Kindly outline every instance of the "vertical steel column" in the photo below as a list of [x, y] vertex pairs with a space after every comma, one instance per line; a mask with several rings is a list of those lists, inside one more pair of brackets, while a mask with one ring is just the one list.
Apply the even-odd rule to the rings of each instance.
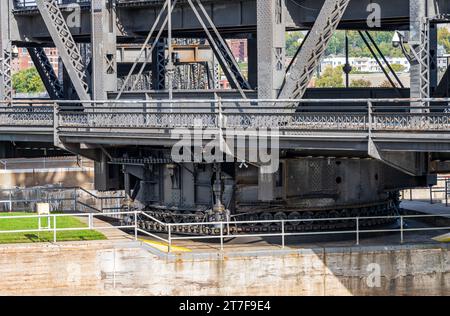
[[11, 44], [10, 21], [10, 17], [12, 9], [12, 4], [10, 0], [2, 0], [0, 3], [0, 100], [8, 100], [12, 99], [12, 75], [11, 64], [12, 60]]
[[166, 86], [166, 58], [165, 53], [166, 53], [164, 41], [160, 40], [153, 43], [154, 48], [152, 52], [152, 61], [151, 65], [152, 69], [152, 90], [164, 90]]
[[257, 1], [257, 38], [258, 54], [257, 52], [258, 66], [257, 70], [258, 78], [258, 98], [263, 99], [275, 99], [284, 81], [285, 69], [285, 48], [286, 44], [285, 37], [285, 0], [267, 0], [265, 1]]
[[92, 0], [91, 4], [92, 8], [92, 31], [91, 35], [92, 49], [92, 89], [93, 99], [98, 100], [107, 100], [107, 91], [117, 91], [117, 71], [116, 54], [117, 50], [116, 45], [116, 26], [115, 28], [116, 15], [115, 10], [116, 0]]
[[252, 89], [256, 89], [258, 85], [258, 50], [257, 41], [256, 37], [253, 36], [247, 40], [248, 42], [248, 46], [247, 44], [248, 50], [248, 82], [250, 86]]
[[[415, 58], [411, 63], [410, 74], [411, 81], [410, 98], [426, 98], [430, 97], [430, 86], [429, 55], [429, 26], [427, 1], [421, 0], [410, 0], [410, 35], [409, 42], [411, 46], [411, 51]], [[420, 102], [418, 103], [412, 103], [411, 106], [427, 106], [427, 103]], [[413, 112], [421, 112], [422, 110], [415, 109]]]
[[[168, 48], [168, 63], [167, 65], [168, 81], [169, 99], [172, 100], [173, 98], [173, 84], [174, 74], [173, 53], [172, 32], [172, 0], [167, 0], [168, 12], [168, 21], [167, 25], [168, 31], [168, 36], [167, 40]], [[170, 104], [170, 107], [172, 107], [172, 104]]]
[[[286, 26], [286, 9], [284, 0], [269, 0], [265, 1], [257, 1], [257, 76], [258, 98], [263, 99], [276, 99], [283, 84], [286, 69], [285, 64], [286, 57], [285, 52], [286, 42], [285, 38]], [[258, 199], [261, 201], [271, 201], [275, 199], [275, 179], [274, 174], [264, 173], [260, 166], [258, 181]]]

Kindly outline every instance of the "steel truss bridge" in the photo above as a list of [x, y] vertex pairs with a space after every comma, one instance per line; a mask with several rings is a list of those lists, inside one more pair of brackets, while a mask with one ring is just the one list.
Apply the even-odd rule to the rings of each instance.
[[[125, 188], [131, 197], [133, 184], [137, 195], [144, 194], [161, 203], [179, 206], [201, 204], [192, 200], [211, 193], [217, 206], [232, 195], [218, 163], [198, 171], [176, 171], [166, 156], [168, 149], [183, 136], [174, 137], [174, 132], [182, 128], [187, 134], [200, 126], [210, 132], [204, 141], [233, 137], [237, 129], [251, 135], [270, 130], [279, 141], [280, 150], [286, 159], [305, 157], [349, 157], [374, 160], [373, 167], [381, 163], [409, 176], [392, 185], [387, 178], [373, 177], [387, 185], [376, 187], [362, 179], [361, 186], [379, 192], [407, 187], [412, 183], [425, 185], [433, 181], [429, 174], [450, 170], [450, 69], [439, 79], [437, 63], [437, 32], [439, 24], [450, 22], [450, 2], [445, 0], [380, 0], [375, 4], [370, 0], [30, 0], [1, 0], [0, 8], [0, 156], [9, 157], [32, 154], [17, 151], [24, 144], [38, 144], [42, 147], [58, 148], [94, 159], [96, 163], [96, 188], [103, 190]], [[357, 30], [390, 84], [390, 88], [366, 88], [314, 89], [308, 88], [336, 30]], [[19, 49], [27, 50], [48, 92], [49, 100], [20, 100], [13, 98], [12, 73], [15, 55]], [[411, 81], [409, 89], [401, 81], [372, 37], [372, 31], [401, 31], [397, 44], [411, 64]], [[289, 192], [277, 196], [280, 186], [273, 178], [257, 174], [257, 189], [252, 187], [238, 196], [253, 196], [252, 189], [257, 191], [258, 201], [288, 199]], [[286, 31], [307, 30], [307, 35], [289, 62], [286, 53]], [[326, 173], [328, 167], [317, 167], [310, 181], [318, 181], [313, 196], [331, 191]], [[228, 39], [244, 39], [248, 68], [245, 73], [229, 45]], [[186, 179], [201, 177], [202, 172], [207, 173], [201, 185], [212, 185], [207, 194], [203, 191], [186, 193]], [[163, 170], [153, 164], [130, 165], [116, 162], [134, 158], [153, 161], [148, 157], [160, 159], [167, 168]], [[55, 71], [45, 50], [53, 47], [57, 48], [60, 68]], [[230, 88], [220, 88], [220, 79], [226, 79]], [[347, 187], [334, 193], [333, 198], [352, 189]], [[342, 183], [342, 177], [337, 175], [334, 185]], [[329, 173], [340, 172], [337, 167]], [[346, 53], [352, 48], [347, 44]]]

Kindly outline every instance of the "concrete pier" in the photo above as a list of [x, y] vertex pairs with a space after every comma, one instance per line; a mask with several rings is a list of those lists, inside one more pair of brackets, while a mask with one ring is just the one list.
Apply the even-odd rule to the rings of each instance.
[[450, 295], [450, 254], [448, 244], [403, 246], [299, 249], [267, 251], [193, 253], [183, 253], [167, 255], [147, 247], [138, 242], [106, 242], [46, 244], [8, 245], [0, 247], [0, 295], [120, 295], [124, 294], [143, 295]]

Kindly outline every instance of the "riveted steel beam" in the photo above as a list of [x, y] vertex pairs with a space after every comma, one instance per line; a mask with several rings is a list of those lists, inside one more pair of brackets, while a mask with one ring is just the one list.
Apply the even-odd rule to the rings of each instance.
[[38, 72], [51, 99], [57, 100], [63, 98], [64, 94], [63, 87], [58, 78], [54, 70], [52, 65], [49, 60], [44, 48], [39, 47], [28, 48], [29, 54]]
[[350, 1], [351, 0], [325, 0], [323, 5], [314, 25], [305, 39], [298, 53], [292, 62], [291, 65], [287, 71], [284, 84], [279, 94], [279, 98], [284, 99], [295, 99], [302, 98], [325, 52], [329, 42], [337, 27]]
[[58, 49], [61, 58], [74, 87], [80, 100], [90, 100], [88, 80], [81, 54], [77, 45], [73, 38], [65, 19], [61, 12], [57, 0], [36, 0], [36, 4], [55, 45]]

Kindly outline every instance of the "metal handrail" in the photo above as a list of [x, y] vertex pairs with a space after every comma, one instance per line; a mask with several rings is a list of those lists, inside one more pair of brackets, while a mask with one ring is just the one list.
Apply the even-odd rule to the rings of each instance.
[[[431, 218], [446, 217], [450, 218], [450, 214], [430, 215], [432, 214], [418, 215], [408, 215], [386, 216], [331, 218], [281, 220], [265, 221], [239, 221], [235, 222], [225, 221], [211, 222], [185, 223], [179, 225], [188, 226], [212, 225], [220, 230], [220, 235], [190, 236], [173, 236], [173, 227], [180, 226], [176, 223], [165, 223], [142, 211], [123, 211], [119, 212], [89, 213], [54, 214], [46, 215], [1, 216], [0, 220], [31, 218], [53, 218], [54, 227], [25, 230], [12, 230], [0, 231], [0, 234], [15, 233], [40, 232], [48, 232], [52, 231], [54, 234], [54, 242], [58, 241], [56, 235], [58, 231], [96, 230], [109, 229], [134, 229], [134, 239], [138, 240], [138, 232], [165, 242], [168, 244], [168, 252], [171, 252], [173, 241], [182, 240], [220, 239], [220, 250], [224, 251], [224, 238], [270, 237], [281, 237], [281, 247], [285, 249], [285, 237], [300, 236], [335, 235], [350, 234], [355, 234], [356, 241], [356, 245], [360, 245], [360, 235], [363, 233], [388, 233], [400, 232], [400, 242], [404, 243], [404, 234], [408, 232], [421, 231], [427, 231], [450, 230], [448, 226], [442, 227], [408, 228], [404, 227], [405, 219], [418, 218]], [[285, 227], [287, 223], [294, 222], [321, 221], [341, 221], [343, 220], [354, 221], [356, 229], [336, 231], [304, 232], [286, 232]], [[238, 223], [255, 224], [281, 224], [281, 233], [277, 232], [250, 234], [234, 234], [227, 230], [225, 235], [225, 227]], [[95, 227], [92, 219], [97, 216], [107, 216], [109, 215], [121, 215], [134, 217], [132, 224], [106, 227]], [[398, 219], [400, 223], [400, 228], [390, 229], [360, 229], [360, 222], [369, 219]], [[83, 216], [88, 217], [89, 221], [88, 227], [73, 228], [57, 228], [57, 224], [56, 217]], [[164, 238], [154, 233], [149, 232], [139, 227], [138, 218], [141, 215], [168, 228], [168, 237]]]
[[[450, 193], [450, 176], [441, 176], [437, 178], [438, 183], [439, 182], [444, 182], [444, 184], [442, 187], [432, 186], [432, 185], [428, 187], [429, 193], [429, 200], [430, 204], [434, 204], [434, 194], [437, 193], [444, 193], [444, 203], [446, 207], [449, 207]], [[413, 190], [415, 189], [409, 189], [409, 196], [409, 200], [412, 201], [413, 199]], [[406, 199], [406, 196], [405, 191], [408, 191], [408, 190], [403, 190], [403, 199]]]
[[[82, 206], [91, 210], [104, 214], [105, 211], [118, 210], [123, 209], [120, 207], [105, 207], [105, 201], [112, 200], [123, 200], [126, 196], [99, 196], [81, 187], [42, 187], [38, 188], [20, 188], [0, 189], [0, 194], [5, 193], [10, 197], [0, 201], [0, 204], [7, 204], [9, 207], [9, 211], [13, 211], [13, 204], [24, 203], [33, 203], [46, 202], [48, 203], [73, 201], [73, 210], [78, 210], [78, 206]], [[13, 198], [14, 193], [34, 192], [37, 190], [48, 193], [50, 192], [71, 193], [71, 197], [62, 197], [30, 198]], [[100, 201], [100, 208], [81, 201], [78, 196], [80, 192], [85, 193], [96, 201]]]
[[[57, 243], [57, 232], [72, 231], [99, 230], [122, 229], [133, 229], [137, 232], [137, 221], [132, 225], [108, 226], [95, 226], [93, 219], [98, 216], [117, 215], [117, 214], [122, 215], [136, 214], [136, 212], [129, 211], [127, 212], [95, 213], [83, 213], [61, 214], [37, 215], [4, 216], [0, 216], [0, 221], [4, 220], [37, 218], [38, 219], [46, 218], [51, 219], [51, 223], [53, 223], [53, 227], [41, 227], [40, 219], [38, 222], [38, 229], [32, 229], [6, 230], [0, 231], [0, 234], [28, 233], [41, 232], [53, 232], [53, 242]], [[82, 227], [60, 228], [57, 227], [57, 218], [68, 217], [75, 217], [88, 217], [88, 227]]]
[[[168, 235], [167, 239], [157, 236], [158, 240], [163, 240], [168, 243], [168, 252], [171, 252], [172, 244], [174, 240], [191, 240], [214, 239], [220, 239], [220, 249], [223, 251], [224, 238], [268, 237], [282, 237], [282, 248], [285, 248], [285, 237], [290, 236], [332, 235], [351, 234], [356, 234], [356, 244], [360, 245], [360, 233], [366, 233], [400, 232], [402, 244], [404, 241], [404, 235], [406, 232], [421, 231], [427, 231], [448, 230], [450, 227], [409, 228], [404, 227], [405, 219], [429, 218], [446, 217], [450, 217], [450, 213], [437, 215], [430, 214], [418, 215], [403, 215], [381, 216], [359, 217], [326, 218], [310, 219], [275, 220], [237, 221], [202, 222], [194, 223], [165, 223], [141, 211], [140, 214], [167, 228]], [[356, 226], [355, 230], [335, 231], [307, 232], [293, 232], [295, 233], [286, 232], [285, 225], [294, 222], [316, 222], [318, 221], [355, 221]], [[248, 234], [231, 234], [227, 229], [227, 234], [224, 234], [224, 227], [238, 224], [281, 224], [282, 233], [276, 233], [272, 232], [268, 233]], [[173, 228], [178, 226], [210, 226], [219, 227], [221, 235], [191, 236], [183, 236], [173, 237]], [[360, 229], [360, 222], [368, 219], [398, 219], [400, 223], [400, 228], [396, 229]]]
[[[37, 103], [42, 104], [56, 104], [61, 105], [72, 104], [125, 104], [172, 104], [183, 103], [200, 104], [223, 103], [272, 103], [284, 104], [301, 103], [362, 103], [366, 104], [367, 102], [378, 103], [400, 103], [409, 102], [413, 103], [430, 102], [443, 102], [450, 103], [450, 98], [397, 98], [387, 99], [379, 98], [333, 99], [225, 99], [181, 99], [165, 99], [129, 100], [126, 99], [122, 100], [38, 100], [8, 100], [10, 101], [0, 100], [0, 104], [33, 104]], [[422, 108], [424, 107], [416, 106], [418, 108]]]

